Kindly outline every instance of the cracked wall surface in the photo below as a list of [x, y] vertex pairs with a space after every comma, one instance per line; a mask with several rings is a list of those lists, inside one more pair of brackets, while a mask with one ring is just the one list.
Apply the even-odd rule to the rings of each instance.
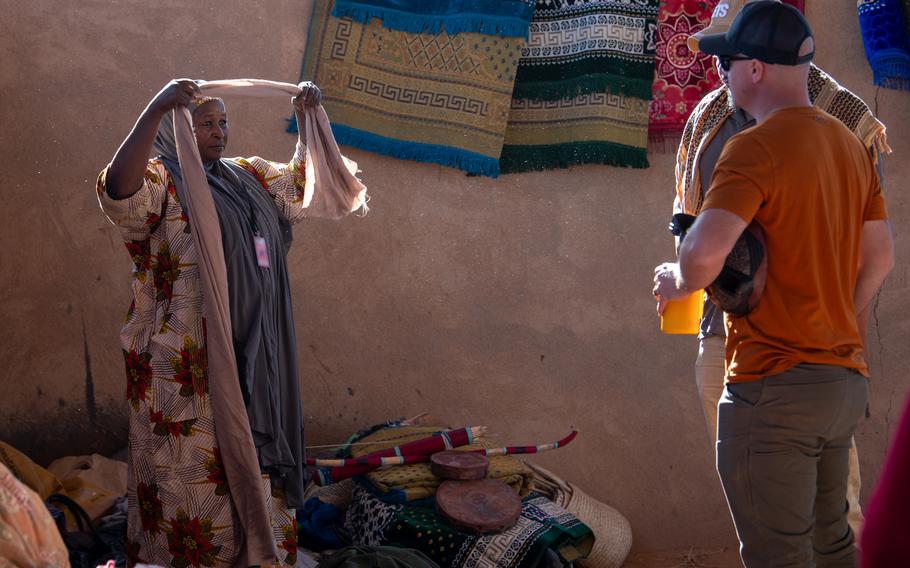
[[[360, 165], [373, 197], [371, 215], [337, 222], [312, 221], [297, 227], [290, 260], [308, 444], [341, 442], [353, 431], [386, 419], [430, 412], [441, 425], [486, 425], [503, 444], [541, 443], [562, 437], [572, 425], [582, 432], [572, 446], [534, 459], [628, 516], [638, 550], [732, 545], [735, 539], [715, 473], [692, 371], [697, 346], [693, 337], [661, 336], [649, 289], [653, 267], [674, 253], [667, 227], [673, 189], [673, 156], [653, 153], [646, 171], [594, 166], [490, 179], [466, 176], [457, 170], [393, 159], [344, 148]], [[311, 4], [307, 1], [241, 2], [141, 2], [137, 0], [23, 3], [0, 0], [0, 125], [0, 154], [5, 162], [0, 213], [0, 304], [6, 332], [0, 347], [0, 437], [44, 463], [64, 454], [115, 451], [124, 445], [128, 409], [118, 332], [129, 302], [130, 261], [114, 228], [102, 217], [93, 193], [94, 181], [151, 96], [171, 77], [297, 79]], [[865, 496], [873, 483], [910, 381], [908, 350], [910, 259], [906, 233], [910, 171], [910, 93], [874, 89], [864, 56], [853, 2], [808, 1], [808, 16], [817, 31], [817, 64], [877, 107], [895, 153], [886, 163], [886, 193], [897, 240], [898, 264], [877, 299], [870, 348], [873, 372], [871, 414], [857, 433]], [[228, 101], [232, 125], [230, 154], [289, 159], [294, 139], [283, 131], [290, 104]]]

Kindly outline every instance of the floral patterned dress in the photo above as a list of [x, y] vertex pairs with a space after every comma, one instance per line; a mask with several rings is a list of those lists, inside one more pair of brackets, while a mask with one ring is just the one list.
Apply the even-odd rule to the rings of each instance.
[[[119, 227], [133, 264], [132, 299], [121, 334], [127, 376], [126, 397], [130, 404], [128, 488], [128, 552], [131, 561], [185, 568], [235, 565], [243, 535], [232, 502], [216, 440], [207, 373], [206, 334], [197, 256], [188, 220], [180, 204], [174, 184], [161, 160], [150, 160], [147, 167], [142, 188], [130, 198], [115, 201], [105, 193], [107, 168], [100, 173], [96, 188], [101, 209]], [[299, 145], [289, 164], [278, 164], [257, 157], [230, 159], [254, 175], [282, 213], [293, 223], [303, 219], [304, 149]], [[279, 495], [272, 495], [270, 479], [263, 475], [262, 490], [266, 493], [279, 561], [290, 566], [296, 562], [296, 529], [293, 511], [288, 509]]]

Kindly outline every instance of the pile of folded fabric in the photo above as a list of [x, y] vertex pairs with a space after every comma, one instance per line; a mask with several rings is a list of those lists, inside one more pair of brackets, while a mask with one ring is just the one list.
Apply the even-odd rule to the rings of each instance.
[[[499, 481], [512, 492], [521, 509], [514, 523], [502, 530], [483, 531], [453, 523], [448, 516], [442, 513], [436, 499], [441, 483], [451, 483], [440, 478], [430, 463], [412, 463], [377, 468], [336, 484], [309, 487], [308, 496], [318, 500], [302, 518], [298, 514], [302, 543], [318, 540], [321, 531], [323, 546], [332, 540], [331, 534], [339, 535], [335, 545], [351, 544], [357, 547], [393, 547], [418, 551], [439, 566], [470, 567], [495, 566], [501, 567], [564, 566], [582, 559], [594, 550], [595, 536], [590, 527], [545, 494], [556, 495], [550, 488], [544, 485], [540, 492], [535, 490], [535, 473], [528, 465], [509, 455], [495, 455], [495, 450], [489, 454], [485, 480]], [[368, 430], [365, 434], [353, 437], [338, 455], [351, 461], [447, 432], [461, 432], [435, 427], [394, 424]], [[496, 447], [490, 440], [479, 437], [456, 449], [470, 453]], [[343, 529], [334, 511], [344, 511]], [[320, 517], [333, 527], [327, 531], [319, 524]], [[618, 553], [624, 558], [629, 548], [623, 543]]]

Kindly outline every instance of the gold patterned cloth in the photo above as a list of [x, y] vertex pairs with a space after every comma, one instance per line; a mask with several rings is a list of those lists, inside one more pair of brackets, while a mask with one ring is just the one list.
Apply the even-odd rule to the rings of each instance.
[[[700, 211], [703, 198], [697, 164], [702, 152], [708, 145], [726, 119], [732, 115], [735, 109], [729, 89], [723, 86], [706, 95], [693, 111], [685, 127], [677, 155], [677, 198], [684, 213], [695, 215]], [[876, 160], [881, 153], [892, 153], [887, 143], [885, 125], [874, 116], [866, 103], [852, 92], [838, 84], [836, 80], [813, 64], [810, 68], [808, 84], [810, 99], [814, 105], [835, 117], [847, 126], [864, 144]]]
[[333, 0], [315, 0], [301, 77], [314, 81], [322, 89], [324, 106], [332, 118], [333, 131], [337, 142], [400, 158], [436, 163], [459, 168], [471, 173], [495, 176], [499, 174], [499, 163], [517, 64], [524, 39], [471, 33], [446, 34], [412, 33], [387, 29], [378, 18], [362, 25], [350, 19], [331, 17]]
[[[443, 481], [433, 474], [429, 463], [406, 464], [408, 465], [387, 466], [366, 474], [366, 477], [375, 488], [388, 496], [390, 500], [403, 502], [416, 500], [434, 496], [439, 485]], [[358, 441], [358, 445], [351, 447], [352, 457], [357, 457], [424, 438], [447, 428], [418, 426], [401, 426], [387, 428], [368, 435]], [[522, 497], [526, 496], [530, 490], [533, 473], [526, 465], [511, 456], [490, 456], [487, 478], [498, 479], [508, 484]], [[473, 444], [457, 448], [456, 452], [497, 447], [490, 440], [479, 438]]]

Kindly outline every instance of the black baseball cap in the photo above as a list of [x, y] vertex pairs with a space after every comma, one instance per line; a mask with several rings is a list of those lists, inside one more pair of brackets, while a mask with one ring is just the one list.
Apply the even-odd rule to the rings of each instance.
[[813, 37], [811, 28], [804, 16], [796, 8], [775, 0], [762, 0], [746, 4], [734, 19], [729, 28], [724, 34], [706, 35], [699, 40], [699, 48], [703, 53], [720, 56], [730, 56], [740, 54], [771, 64], [790, 65], [798, 65], [811, 61], [815, 50], [803, 56], [799, 55], [800, 47], [807, 38]]

